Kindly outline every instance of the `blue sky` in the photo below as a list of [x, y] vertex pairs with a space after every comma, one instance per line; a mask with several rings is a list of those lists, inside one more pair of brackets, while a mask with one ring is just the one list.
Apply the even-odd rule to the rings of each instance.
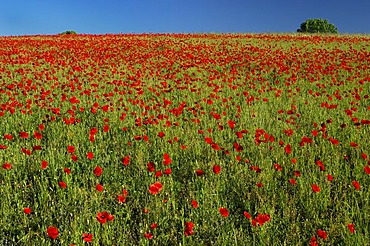
[[299, 27], [301, 23], [310, 18], [318, 18], [327, 19], [337, 27], [342, 33], [370, 33], [370, 0], [255, 0], [48, 0], [3, 0], [0, 6], [0, 36], [17, 35], [48, 34], [56, 34], [68, 30], [74, 30], [79, 33], [92, 34], [121, 33], [206, 33], [210, 32], [227, 33], [258, 33], [281, 32], [295, 32]]

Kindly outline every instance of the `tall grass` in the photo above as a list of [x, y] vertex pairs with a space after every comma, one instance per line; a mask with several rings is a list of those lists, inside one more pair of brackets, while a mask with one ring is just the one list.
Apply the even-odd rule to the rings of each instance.
[[[370, 144], [369, 137], [369, 38], [360, 36], [224, 35], [94, 35], [17, 37], [1, 38], [0, 69], [1, 93], [0, 164], [4, 166], [0, 171], [1, 212], [0, 229], [0, 245], [83, 245], [84, 233], [93, 234], [91, 245], [306, 245], [317, 242], [332, 245], [367, 245], [370, 235], [369, 172]], [[115, 219], [100, 223], [97, 218], [98, 213], [107, 211]], [[156, 182], [163, 184], [157, 193], [149, 188]], [[59, 231], [55, 238], [47, 231], [52, 225]], [[353, 235], [347, 226], [353, 223], [355, 230]], [[100, 176], [94, 170], [98, 167], [103, 170]], [[321, 188], [318, 193], [312, 188], [314, 184]], [[215, 165], [221, 168], [218, 174], [213, 170]], [[353, 181], [357, 181], [361, 187], [356, 190]], [[191, 222], [195, 225], [189, 229], [185, 222]], [[28, 133], [28, 138], [22, 137], [22, 132]], [[25, 208], [30, 208], [32, 212], [27, 214]], [[97, 191], [98, 183], [104, 188]], [[42, 168], [42, 160], [48, 164]], [[224, 207], [229, 214], [222, 213]]]

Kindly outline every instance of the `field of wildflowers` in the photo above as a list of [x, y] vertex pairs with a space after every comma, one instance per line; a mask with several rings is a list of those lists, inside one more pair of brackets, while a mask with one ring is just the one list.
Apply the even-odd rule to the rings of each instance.
[[370, 136], [370, 38], [366, 36], [338, 36], [265, 34], [154, 34], [128, 35], [79, 35], [0, 37], [0, 193], [1, 199], [0, 245], [127, 245], [367, 245], [370, 237]]

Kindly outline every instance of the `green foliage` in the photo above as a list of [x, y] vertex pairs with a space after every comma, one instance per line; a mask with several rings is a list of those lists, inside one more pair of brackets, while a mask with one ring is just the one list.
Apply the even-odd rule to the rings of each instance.
[[335, 26], [335, 25], [329, 23], [328, 20], [318, 19], [308, 19], [300, 25], [300, 29], [297, 29], [297, 32], [308, 33], [338, 33], [338, 29]]
[[[310, 35], [303, 38], [299, 35], [183, 35], [168, 35], [71, 35], [56, 39], [48, 37], [2, 37], [0, 104], [0, 245], [256, 245], [309, 245], [313, 236], [322, 245], [369, 245], [370, 193], [368, 167], [370, 144], [368, 119], [370, 110], [368, 65], [369, 37]], [[96, 217], [104, 210], [115, 218], [103, 224]], [[156, 182], [163, 184], [163, 189], [155, 196], [148, 190]], [[272, 218], [263, 225], [255, 224], [257, 217], [268, 214]], [[55, 240], [47, 234], [52, 225], [60, 232]], [[93, 236], [91, 244], [83, 241], [87, 233]], [[322, 191], [314, 193], [311, 184], [317, 184]], [[318, 230], [327, 232], [327, 239], [319, 237]], [[224, 207], [230, 214], [226, 217], [219, 212]], [[100, 176], [94, 171], [98, 165], [103, 170]], [[357, 180], [361, 185], [359, 191], [352, 185]], [[356, 227], [353, 235], [348, 228], [352, 223]], [[171, 163], [165, 162], [165, 153], [172, 159]], [[292, 150], [289, 155], [285, 149], [288, 143]], [[221, 168], [218, 174], [214, 171], [215, 164]], [[130, 155], [129, 164], [122, 161]], [[99, 192], [98, 183], [105, 188]], [[327, 174], [334, 176], [329, 182]], [[190, 229], [187, 222], [195, 224]], [[193, 199], [200, 206], [193, 206]], [[237, 151], [235, 144], [242, 146]]]
[[72, 30], [67, 30], [69, 31], [65, 31], [59, 34], [62, 34], [60, 35], [71, 34], [77, 34], [77, 32]]

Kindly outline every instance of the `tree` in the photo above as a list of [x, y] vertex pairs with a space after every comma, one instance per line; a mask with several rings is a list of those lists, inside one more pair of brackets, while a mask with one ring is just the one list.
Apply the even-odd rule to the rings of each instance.
[[69, 30], [67, 31], [61, 33], [59, 33], [63, 35], [68, 34], [77, 34], [77, 32]]
[[297, 30], [297, 32], [308, 33], [338, 33], [338, 29], [332, 24], [329, 23], [328, 20], [318, 19], [308, 19], [300, 25], [300, 29]]

